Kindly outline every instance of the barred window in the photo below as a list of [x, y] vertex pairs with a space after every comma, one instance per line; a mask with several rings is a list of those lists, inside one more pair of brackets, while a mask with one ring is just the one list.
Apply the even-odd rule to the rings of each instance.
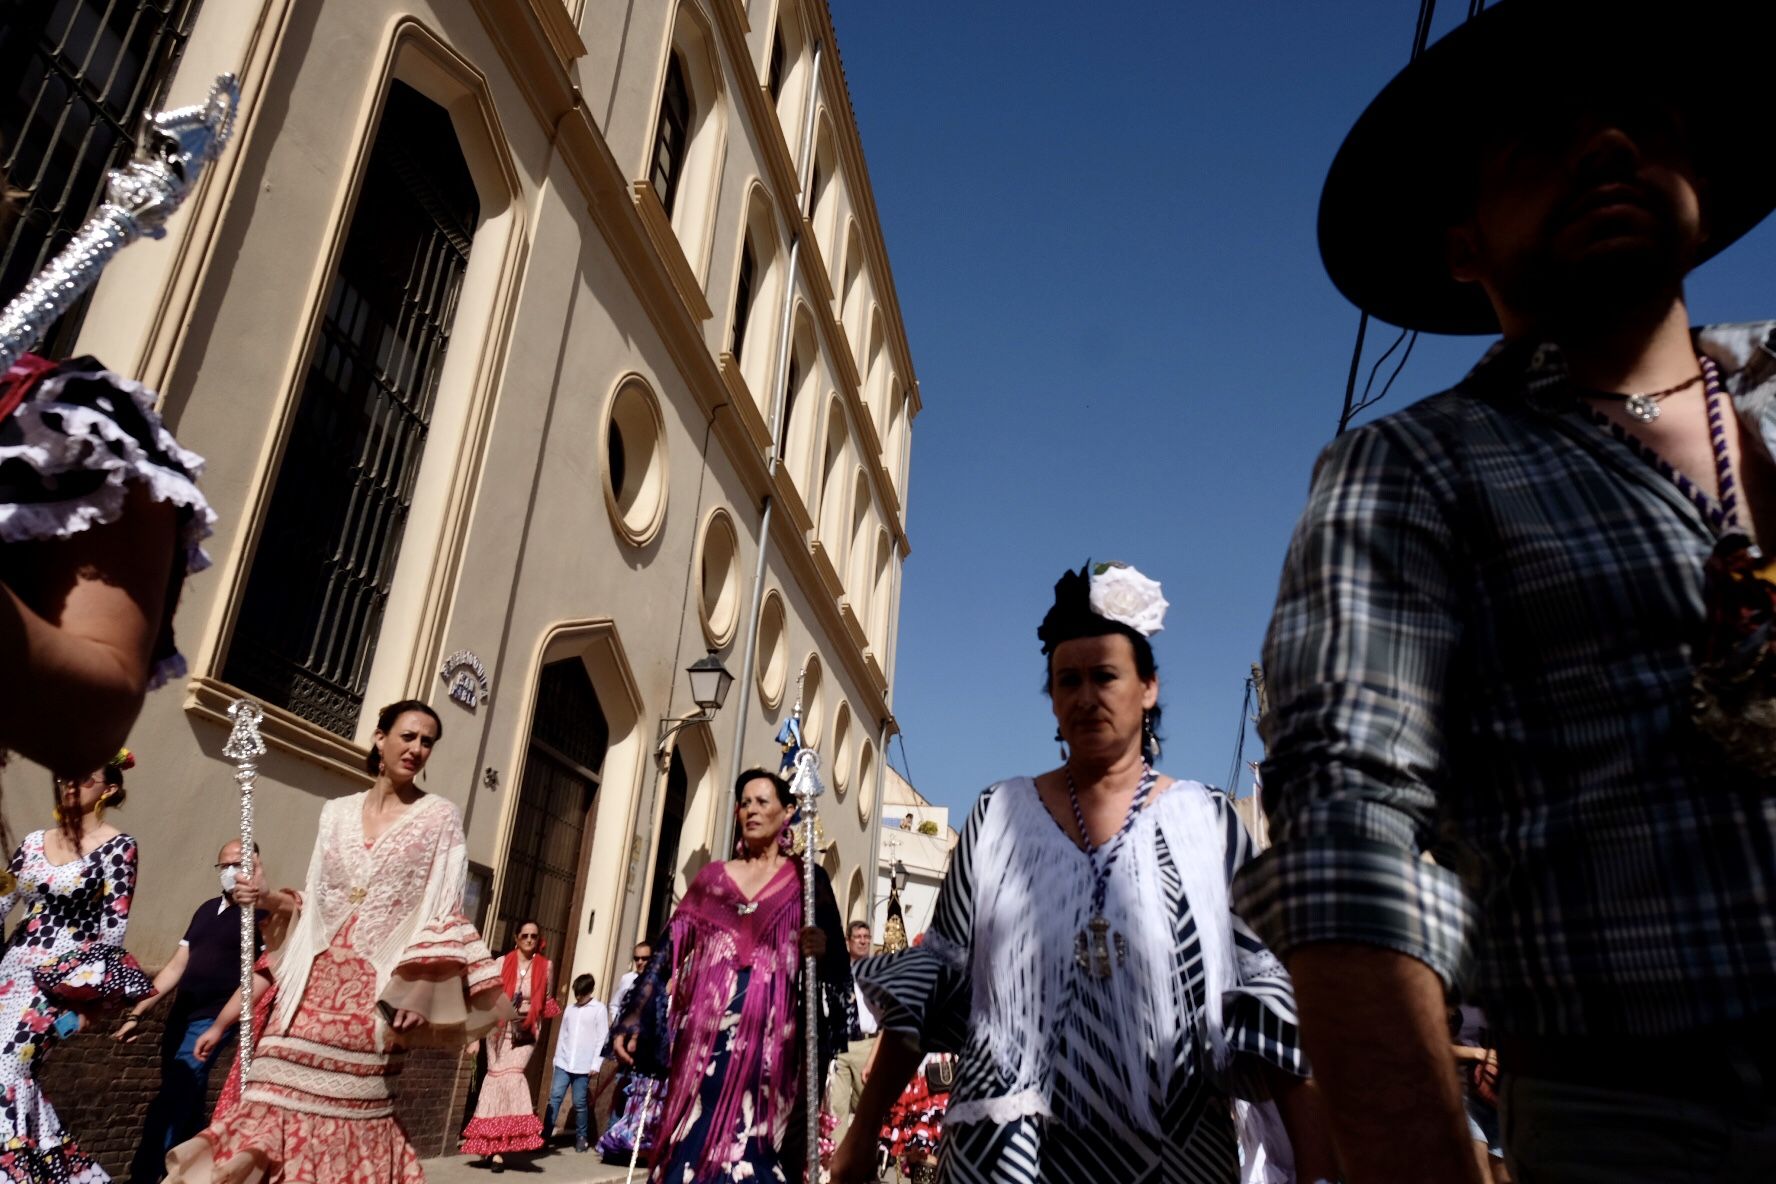
[[345, 737], [355, 732], [413, 493], [479, 207], [473, 183], [445, 110], [398, 81], [390, 91], [277, 477], [224, 669], [227, 682]]
[[[62, 249], [103, 198], [107, 173], [133, 153], [143, 115], [161, 102], [194, 20], [200, 0], [12, 0], [0, 8], [0, 166], [12, 195], [6, 217], [0, 219], [0, 302], [15, 297], [50, 258]], [[62, 357], [72, 346], [85, 302], [66, 314], [39, 346], [40, 352]]]
[[679, 181], [682, 175], [688, 146], [692, 109], [690, 92], [681, 56], [675, 49], [670, 55], [656, 133], [650, 180], [657, 195], [668, 216], [672, 214]]

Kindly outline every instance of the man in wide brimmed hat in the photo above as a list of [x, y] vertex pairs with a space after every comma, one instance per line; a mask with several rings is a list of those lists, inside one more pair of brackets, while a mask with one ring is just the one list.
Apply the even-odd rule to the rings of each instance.
[[1477, 1180], [1445, 1024], [1444, 992], [1458, 980], [1500, 1033], [1506, 1149], [1526, 1181], [1776, 1180], [1776, 584], [1752, 540], [1776, 540], [1776, 325], [1690, 329], [1682, 289], [1687, 272], [1752, 228], [1776, 203], [1763, 91], [1776, 3], [1503, 0], [1429, 49], [1382, 92], [1358, 121], [1331, 167], [1319, 214], [1322, 255], [1337, 287], [1375, 317], [1424, 331], [1504, 334], [1459, 386], [1342, 436], [1325, 451], [1288, 557], [1264, 656], [1269, 694], [1263, 779], [1274, 845], [1239, 881], [1241, 910], [1293, 974], [1303, 1033], [1351, 1181]]

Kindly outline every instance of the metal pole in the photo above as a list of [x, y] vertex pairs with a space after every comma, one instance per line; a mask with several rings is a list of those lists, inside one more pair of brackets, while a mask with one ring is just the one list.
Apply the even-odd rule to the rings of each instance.
[[640, 1148], [647, 1129], [647, 1121], [655, 1086], [654, 1080], [650, 1077], [644, 1095], [644, 1101], [638, 1119], [629, 1166], [625, 1178], [625, 1184], [632, 1184], [639, 1157]]
[[[240, 879], [250, 883], [254, 870], [254, 790], [257, 773], [257, 758], [265, 754], [266, 747], [259, 729], [264, 711], [254, 700], [244, 698], [235, 701], [227, 710], [234, 726], [222, 752], [236, 764], [235, 780], [239, 788], [241, 861]], [[241, 1079], [244, 1083], [252, 1062], [253, 984], [257, 949], [254, 905], [244, 903], [239, 906], [240, 938], [240, 988], [242, 1003], [239, 1019], [239, 1042], [237, 1056], [241, 1071]]]
[[[819, 1091], [819, 1047], [818, 1030], [821, 995], [817, 961], [812, 955], [803, 955], [804, 1013], [803, 1051], [804, 1055], [806, 1184], [815, 1184], [819, 1179], [820, 1100]], [[815, 925], [817, 801], [822, 792], [818, 774], [819, 757], [812, 749], [803, 749], [796, 756], [793, 792], [800, 801], [803, 820], [803, 926]]]

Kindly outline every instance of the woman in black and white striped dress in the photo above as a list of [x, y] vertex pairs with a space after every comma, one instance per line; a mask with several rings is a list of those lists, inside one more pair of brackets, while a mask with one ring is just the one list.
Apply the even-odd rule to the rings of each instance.
[[1174, 780], [1153, 769], [1159, 688], [1151, 643], [1166, 606], [1157, 584], [1123, 565], [1107, 564], [1064, 575], [1039, 633], [1049, 665], [1048, 691], [1067, 752], [1060, 769], [998, 783], [982, 794], [965, 826], [923, 945], [861, 963], [857, 981], [886, 1033], [856, 1119], [833, 1164], [833, 1184], [853, 1184], [873, 1178], [874, 1130], [925, 1051], [960, 1052], [962, 1065], [945, 1118], [938, 1179], [955, 1184], [1104, 1180], [1133, 1184], [1331, 1179], [1336, 1173], [1299, 1044], [1289, 980], [1281, 964], [1229, 909], [1227, 885], [1253, 847], [1225, 795], [1196, 782]]

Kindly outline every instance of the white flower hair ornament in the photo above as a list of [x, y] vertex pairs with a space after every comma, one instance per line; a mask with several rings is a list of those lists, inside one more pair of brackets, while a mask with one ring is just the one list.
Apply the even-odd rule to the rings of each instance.
[[1126, 626], [1146, 637], [1162, 631], [1165, 613], [1169, 606], [1162, 593], [1161, 585], [1129, 565], [1117, 561], [1091, 565], [1089, 580], [1089, 604], [1092, 611], [1103, 618]]

